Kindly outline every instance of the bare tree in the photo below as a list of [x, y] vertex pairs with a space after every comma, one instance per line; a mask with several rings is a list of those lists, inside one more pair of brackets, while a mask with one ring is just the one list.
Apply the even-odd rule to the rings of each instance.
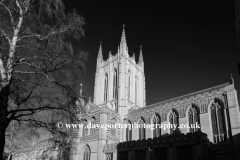
[[36, 127], [44, 127], [54, 132], [53, 125], [49, 125], [49, 112], [69, 118], [73, 117], [74, 109], [74, 105], [77, 95], [74, 88], [74, 79], [76, 79], [76, 74], [75, 70], [85, 70], [85, 63], [87, 59], [87, 53], [79, 51], [75, 53], [71, 43], [74, 39], [78, 39], [83, 35], [84, 31], [82, 27], [85, 24], [83, 19], [74, 9], [72, 12], [66, 13], [62, 0], [0, 0], [0, 160], [2, 160], [5, 142], [5, 132], [10, 122], [14, 120], [19, 126], [24, 125]]

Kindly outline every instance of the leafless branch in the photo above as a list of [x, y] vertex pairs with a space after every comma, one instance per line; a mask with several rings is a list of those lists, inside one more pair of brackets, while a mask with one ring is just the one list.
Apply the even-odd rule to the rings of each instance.
[[56, 88], [56, 86], [46, 84], [42, 84], [42, 82], [41, 84], [42, 78], [41, 78], [37, 81], [26, 80], [18, 78], [14, 78], [12, 79], [16, 80], [27, 83], [33, 84], [38, 86], [52, 88]]
[[39, 40], [43, 40], [48, 38], [48, 37], [52, 35], [61, 33], [65, 32], [69, 29], [73, 27], [72, 26], [68, 26], [66, 27], [58, 30], [54, 30], [50, 32], [46, 35], [43, 35], [35, 33], [31, 33], [28, 35], [23, 36], [18, 39], [18, 41], [23, 39], [24, 38], [28, 38], [35, 37], [39, 39]]
[[5, 33], [6, 32], [2, 29], [0, 30], [6, 39], [7, 39], [9, 43], [9, 45], [11, 41], [9, 35]]
[[36, 87], [32, 87], [32, 88], [28, 95], [23, 99], [22, 99], [19, 101], [17, 103], [18, 106], [25, 102], [29, 99], [33, 92], [35, 88]]
[[0, 3], [3, 7], [4, 6], [4, 8], [8, 11], [11, 22], [14, 27], [14, 22], [12, 14], [9, 8], [5, 5], [4, 5], [3, 0], [0, 2]]
[[9, 111], [10, 114], [21, 112], [36, 112], [37, 110], [37, 112], [45, 110], [59, 110], [64, 111], [68, 113], [72, 114], [69, 110], [63, 107], [56, 107], [46, 106], [42, 106], [44, 107], [32, 108], [18, 109]]

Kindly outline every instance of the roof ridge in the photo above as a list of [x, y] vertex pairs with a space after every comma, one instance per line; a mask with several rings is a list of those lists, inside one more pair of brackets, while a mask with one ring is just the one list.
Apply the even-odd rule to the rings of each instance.
[[[189, 97], [192, 95], [197, 95], [195, 94], [203, 92], [205, 91], [212, 90], [216, 88], [219, 88], [224, 86], [231, 85], [229, 82], [227, 83], [226, 83], [212, 87], [208, 88], [198, 91], [187, 94], [173, 98], [159, 102], [152, 104], [149, 105], [135, 110], [131, 110], [133, 111], [137, 111], [138, 109], [138, 111], [142, 110], [147, 109], [150, 107], [154, 106], [155, 105], [164, 104], [168, 102], [176, 101], [184, 98]], [[131, 113], [130, 111], [129, 115]]]

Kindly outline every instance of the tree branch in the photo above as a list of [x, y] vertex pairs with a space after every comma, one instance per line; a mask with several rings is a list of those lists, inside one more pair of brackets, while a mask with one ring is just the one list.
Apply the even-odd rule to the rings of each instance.
[[18, 0], [16, 0], [16, 5], [18, 6], [19, 10], [20, 13], [19, 18], [17, 25], [16, 29], [15, 27], [14, 29], [14, 33], [11, 41], [10, 42], [10, 47], [7, 63], [6, 73], [7, 75], [7, 81], [9, 82], [12, 77], [13, 61], [14, 56], [15, 52], [16, 45], [19, 34], [20, 28], [23, 22], [23, 11], [20, 5]]
[[44, 106], [45, 107], [34, 108], [20, 109], [12, 110], [7, 113], [11, 113], [14, 114], [12, 113], [23, 112], [33, 112], [37, 111], [40, 112], [38, 111], [49, 110], [59, 110], [67, 112], [71, 114], [74, 114], [72, 113], [68, 110], [64, 108], [60, 107], [56, 107]]
[[31, 119], [15, 119], [13, 120], [22, 121], [29, 122], [33, 122], [39, 126], [39, 127], [43, 127], [47, 128], [50, 126], [48, 124], [44, 122]]
[[1, 29], [1, 31], [5, 38], [8, 40], [9, 44], [10, 44], [11, 41], [8, 34], [5, 33], [3, 29]]
[[5, 7], [9, 14], [12, 25], [14, 26], [14, 22], [12, 14], [10, 10], [7, 6], [3, 4], [3, 0], [0, 2], [1, 5]]
[[55, 86], [51, 85], [42, 84], [41, 82], [43, 78], [44, 77], [41, 78], [37, 81], [36, 82], [28, 80], [21, 79], [17, 78], [12, 78], [15, 80], [17, 80], [23, 82], [32, 84], [44, 87], [51, 88], [57, 88]]
[[6, 77], [6, 70], [5, 70], [3, 62], [1, 56], [0, 58], [0, 70], [1, 78], [1, 82], [5, 81]]
[[32, 94], [34, 89], [36, 88], [34, 86], [32, 89], [26, 97], [19, 102], [17, 102], [17, 104], [18, 106], [25, 102], [29, 99]]
[[55, 30], [50, 32], [46, 35], [45, 36], [40, 34], [32, 33], [29, 34], [31, 35], [26, 35], [19, 38], [18, 40], [20, 40], [24, 38], [28, 38], [35, 37], [39, 39], [39, 40], [43, 40], [46, 39], [51, 35], [57, 34], [65, 32], [70, 28], [73, 26], [67, 26], [66, 28], [58, 29], [60, 30]]

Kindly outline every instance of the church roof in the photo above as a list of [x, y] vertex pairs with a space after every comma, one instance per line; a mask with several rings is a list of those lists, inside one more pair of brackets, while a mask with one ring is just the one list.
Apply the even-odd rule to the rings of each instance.
[[166, 106], [170, 104], [176, 104], [188, 102], [190, 101], [199, 99], [204, 98], [210, 95], [214, 95], [220, 92], [221, 93], [234, 89], [234, 84], [230, 83], [227, 83], [223, 84], [209, 88], [195, 92], [185, 95], [171, 99], [160, 102], [146, 106], [146, 107], [139, 108], [131, 111], [127, 116], [127, 117], [131, 117], [133, 115], [137, 114], [137, 113], [147, 109], [148, 110], [157, 107], [162, 106], [162, 107]]

